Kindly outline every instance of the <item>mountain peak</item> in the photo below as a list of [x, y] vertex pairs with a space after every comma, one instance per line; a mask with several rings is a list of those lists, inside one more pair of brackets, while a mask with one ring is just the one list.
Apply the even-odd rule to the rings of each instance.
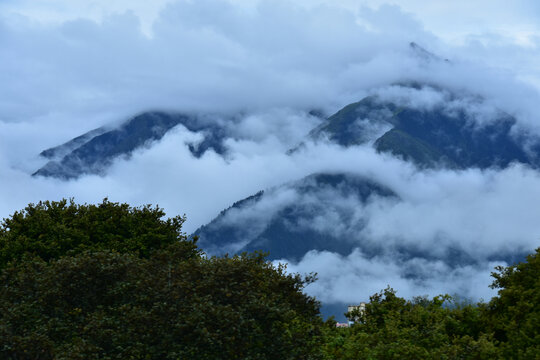
[[424, 61], [429, 62], [434, 61], [439, 62], [443, 61], [448, 62], [450, 61], [448, 59], [444, 59], [437, 55], [427, 50], [423, 47], [413, 41], [409, 43], [409, 47], [413, 54], [420, 59]]
[[98, 128], [75, 138], [62, 145], [42, 151], [40, 155], [50, 160], [32, 175], [68, 179], [76, 178], [84, 174], [102, 174], [115, 158], [122, 156], [129, 156], [137, 149], [141, 148], [161, 139], [167, 132], [178, 125], [182, 125], [189, 131], [203, 133], [203, 140], [198, 143], [187, 143], [188, 148], [194, 156], [199, 157], [208, 149], [212, 149], [222, 156], [225, 152], [225, 147], [223, 143], [225, 136], [225, 129], [203, 117], [179, 113], [172, 113], [153, 111], [137, 115], [115, 128], [110, 129], [104, 128]]

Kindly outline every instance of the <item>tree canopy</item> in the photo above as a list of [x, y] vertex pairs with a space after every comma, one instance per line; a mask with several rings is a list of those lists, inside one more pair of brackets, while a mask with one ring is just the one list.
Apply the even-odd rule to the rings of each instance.
[[494, 280], [492, 287], [500, 289], [498, 294], [488, 303], [471, 304], [447, 295], [437, 296], [431, 299], [424, 297], [417, 297], [410, 300], [399, 297], [390, 287], [370, 297], [370, 302], [366, 305], [365, 312], [355, 311], [347, 315], [360, 320], [350, 328], [340, 329], [331, 328], [327, 330], [323, 348], [328, 359], [491, 359], [537, 359], [540, 352], [540, 263], [538, 256], [540, 248], [535, 253], [528, 256], [525, 261], [507, 267], [499, 266], [493, 274]]
[[28, 205], [25, 209], [15, 212], [11, 217], [4, 219], [0, 226], [0, 268], [5, 267], [8, 262], [20, 259], [24, 256], [36, 256], [46, 261], [66, 255], [72, 255], [86, 251], [94, 251], [107, 250], [147, 257], [154, 251], [180, 241], [184, 244], [187, 257], [197, 255], [198, 248], [180, 231], [186, 218], [180, 216], [164, 219], [165, 213], [161, 208], [148, 205], [140, 207], [132, 207], [127, 204], [114, 203], [104, 199], [100, 204], [80, 205], [71, 200], [58, 201], [46, 201]]
[[64, 201], [34, 204], [4, 220], [1, 234], [2, 264], [0, 285], [0, 358], [5, 359], [318, 359], [321, 354], [319, 340], [322, 321], [319, 315], [319, 302], [302, 292], [304, 286], [312, 281], [314, 277], [287, 273], [284, 266], [271, 264], [261, 252], [232, 257], [207, 257], [181, 233], [182, 217], [162, 220], [163, 212], [157, 207], [134, 208], [105, 200], [100, 205], [80, 205]]
[[434, 297], [430, 299], [426, 297], [417, 297], [409, 300], [399, 297], [393, 289], [388, 288], [371, 296], [364, 312], [356, 311], [347, 315], [360, 320], [349, 329], [336, 329], [331, 331], [325, 347], [329, 359], [487, 359], [498, 359], [498, 351], [490, 335], [481, 331], [481, 311], [479, 307], [469, 304], [461, 304], [448, 295]]
[[492, 275], [495, 279], [491, 287], [499, 289], [498, 295], [489, 302], [487, 313], [490, 328], [494, 331], [495, 337], [501, 344], [503, 355], [507, 358], [516, 357], [526, 359], [533, 359], [540, 354], [540, 250], [539, 247], [534, 254], [530, 254], [525, 261], [508, 267], [498, 266]]
[[317, 339], [320, 326], [319, 305], [314, 299], [301, 292], [306, 280], [296, 275], [287, 275], [281, 266], [275, 267], [260, 254], [247, 255], [230, 258], [198, 258], [187, 260], [166, 249], [145, 260], [132, 255], [107, 252], [85, 252], [48, 263], [38, 260], [6, 268], [0, 279], [4, 287], [0, 292], [0, 340], [4, 344], [0, 351], [0, 358], [7, 359], [35, 358], [44, 359], [287, 359], [313, 359], [317, 353]]

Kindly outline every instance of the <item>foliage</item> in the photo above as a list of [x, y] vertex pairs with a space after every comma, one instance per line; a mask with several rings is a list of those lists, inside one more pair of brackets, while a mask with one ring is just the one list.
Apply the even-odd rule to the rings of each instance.
[[501, 342], [501, 347], [506, 358], [534, 359], [540, 357], [540, 258], [540, 247], [535, 253], [528, 256], [527, 261], [508, 267], [499, 266], [492, 275], [495, 279], [491, 287], [500, 289], [498, 295], [490, 301], [486, 316], [489, 320], [489, 325], [494, 332], [497, 340]]
[[46, 201], [28, 205], [24, 210], [16, 212], [9, 218], [4, 219], [0, 227], [0, 269], [6, 266], [8, 262], [26, 257], [36, 256], [48, 261], [68, 254], [72, 255], [86, 251], [110, 250], [123, 253], [127, 252], [147, 257], [154, 251], [180, 241], [184, 244], [187, 257], [196, 256], [199, 252], [193, 242], [189, 241], [180, 229], [186, 218], [179, 216], [162, 220], [165, 214], [162, 209], [148, 205], [138, 208], [131, 207], [127, 204], [114, 203], [104, 199], [102, 203], [95, 205], [79, 205], [64, 199], [57, 202]]
[[388, 288], [370, 297], [364, 313], [357, 311], [347, 314], [351, 319], [356, 317], [360, 320], [350, 329], [335, 329], [329, 333], [331, 340], [327, 342], [325, 349], [328, 359], [496, 359], [498, 355], [494, 342], [489, 336], [478, 331], [480, 308], [470, 305], [458, 305], [447, 295], [432, 298], [420, 297], [408, 300], [398, 297], [393, 289]]
[[350, 328], [336, 328], [330, 325], [326, 327], [323, 350], [328, 359], [528, 359], [538, 359], [540, 352], [540, 336], [539, 332], [540, 316], [540, 262], [538, 258], [540, 248], [533, 254], [529, 255], [525, 262], [507, 267], [498, 266], [493, 274], [495, 280], [492, 286], [500, 289], [499, 294], [488, 303], [472, 304], [462, 303], [447, 295], [431, 298], [419, 297], [409, 300], [398, 297], [393, 289], [388, 288], [372, 296], [364, 312], [356, 311], [347, 314], [349, 318], [358, 318], [357, 323]]
[[187, 260], [171, 248], [158, 252], [146, 260], [133, 255], [108, 252], [86, 252], [47, 263], [39, 260], [7, 267], [1, 276], [0, 305], [0, 358], [6, 359], [317, 359], [317, 339], [321, 321], [318, 313], [319, 305], [314, 299], [302, 293], [302, 287], [313, 279], [287, 274], [283, 266], [274, 266], [258, 254], [219, 258], [195, 258]]

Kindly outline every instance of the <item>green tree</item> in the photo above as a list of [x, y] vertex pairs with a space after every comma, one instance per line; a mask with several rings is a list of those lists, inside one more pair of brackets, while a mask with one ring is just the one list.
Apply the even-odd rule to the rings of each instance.
[[0, 358], [5, 359], [319, 359], [319, 335], [322, 322], [317, 301], [302, 292], [303, 286], [314, 279], [287, 274], [283, 266], [274, 266], [260, 254], [218, 258], [199, 257], [186, 260], [183, 254], [169, 248], [157, 252], [148, 258], [140, 258], [134, 255], [109, 252], [84, 252], [72, 257], [67, 256], [48, 263], [38, 259], [8, 266], [1, 274], [0, 308]]
[[334, 329], [326, 332], [326, 343], [324, 349], [328, 359], [495, 359], [499, 358], [498, 349], [490, 336], [478, 330], [481, 312], [477, 306], [456, 304], [450, 296], [446, 295], [432, 298], [418, 297], [408, 300], [397, 296], [395, 291], [389, 287], [384, 290], [371, 296], [364, 312], [357, 311], [347, 314], [351, 318], [359, 318], [358, 322], [349, 329]]
[[488, 303], [473, 304], [460, 302], [446, 295], [432, 298], [419, 297], [408, 300], [398, 297], [393, 289], [388, 288], [372, 296], [363, 313], [358, 311], [348, 314], [351, 319], [357, 317], [361, 320], [350, 329], [337, 329], [326, 326], [324, 351], [328, 359], [414, 359], [418, 358], [435, 359], [540, 359], [540, 262], [538, 249], [532, 254], [526, 257], [526, 261], [506, 267], [498, 266], [492, 275], [495, 279], [491, 287], [499, 289], [498, 295]]
[[322, 322], [319, 313], [319, 303], [302, 292], [304, 286], [315, 279], [311, 276], [303, 277], [287, 273], [284, 266], [275, 266], [258, 253], [231, 257], [207, 257], [181, 232], [184, 216], [163, 220], [165, 214], [160, 208], [148, 206], [133, 208], [126, 204], [111, 203], [106, 199], [99, 205], [76, 205], [73, 200], [32, 204], [2, 222], [0, 233], [0, 359], [296, 359], [318, 359], [320, 354], [319, 335]]
[[0, 269], [6, 266], [8, 262], [26, 257], [39, 257], [46, 261], [66, 255], [73, 255], [85, 251], [110, 250], [123, 253], [128, 252], [146, 258], [154, 251], [180, 241], [184, 246], [186, 257], [197, 256], [198, 250], [194, 242], [188, 240], [180, 230], [186, 218], [178, 216], [164, 220], [165, 214], [162, 209], [148, 205], [139, 208], [112, 202], [104, 199], [102, 203], [95, 205], [79, 205], [65, 199], [60, 201], [47, 201], [29, 205], [21, 211], [15, 212], [11, 217], [4, 219], [0, 226]]
[[540, 248], [536, 248], [536, 252], [526, 257], [526, 261], [507, 267], [498, 266], [492, 275], [495, 279], [491, 287], [500, 289], [497, 296], [490, 301], [486, 314], [487, 320], [491, 329], [495, 334], [496, 339], [501, 342], [501, 346], [505, 358], [520, 359], [540, 359], [540, 256]]

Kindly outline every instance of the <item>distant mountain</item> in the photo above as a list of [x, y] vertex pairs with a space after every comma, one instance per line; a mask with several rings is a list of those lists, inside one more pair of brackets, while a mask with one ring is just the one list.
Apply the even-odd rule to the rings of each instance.
[[[481, 112], [471, 112], [469, 106], [482, 106], [481, 99], [466, 99], [473, 102], [460, 105], [460, 99], [453, 99], [454, 105], [449, 109], [444, 102], [427, 109], [403, 105], [384, 100], [375, 94], [347, 106], [328, 118], [325, 122], [311, 132], [308, 137], [313, 141], [327, 140], [345, 147], [355, 145], [372, 144], [378, 152], [386, 152], [415, 163], [421, 167], [445, 167], [463, 169], [473, 167], [483, 168], [494, 167], [505, 167], [514, 162], [524, 163], [537, 168], [540, 164], [538, 139], [527, 138], [528, 142], [537, 144], [527, 150], [523, 147], [524, 139], [515, 131], [516, 119], [500, 110], [490, 109], [489, 118]], [[411, 88], [405, 85], [404, 89]]]
[[226, 150], [223, 141], [226, 136], [226, 129], [211, 117], [161, 112], [147, 112], [134, 117], [117, 127], [111, 129], [99, 128], [75, 138], [60, 146], [45, 150], [40, 155], [51, 160], [36, 172], [33, 176], [45, 176], [66, 179], [75, 178], [85, 174], [102, 174], [115, 158], [122, 156], [130, 156], [134, 150], [146, 146], [150, 146], [152, 142], [159, 140], [171, 129], [179, 125], [186, 127], [189, 131], [202, 133], [204, 139], [199, 143], [190, 143], [188, 146], [193, 155], [199, 157], [209, 149], [213, 149], [216, 153], [224, 154]]
[[[326, 141], [345, 147], [360, 145], [373, 146], [378, 152], [391, 154], [424, 168], [446, 167], [455, 169], [501, 167], [517, 162], [536, 167], [540, 166], [538, 141], [529, 136], [526, 140], [517, 129], [517, 120], [510, 115], [485, 105], [482, 98], [455, 94], [426, 84], [411, 83], [396, 85], [386, 92], [379, 92], [346, 106], [325, 120], [308, 134], [304, 143]], [[248, 251], [258, 249], [269, 251], [271, 258], [299, 259], [309, 250], [326, 250], [346, 254], [363, 241], [358, 237], [366, 220], [354, 209], [342, 207], [335, 197], [339, 195], [345, 204], [353, 198], [359, 205], [374, 197], [396, 198], [392, 190], [368, 180], [358, 178], [350, 174], [316, 174], [283, 186], [263, 191], [236, 203], [197, 231], [202, 248], [214, 253]], [[85, 174], [102, 174], [115, 158], [129, 155], [136, 149], [147, 146], [160, 139], [175, 126], [185, 126], [188, 130], [203, 134], [203, 141], [187, 145], [195, 157], [212, 148], [218, 154], [226, 154], [224, 140], [231, 136], [231, 125], [210, 116], [157, 112], [146, 112], [113, 129], [99, 128], [72, 140], [61, 146], [43, 151], [41, 155], [51, 160], [34, 174], [69, 179]], [[347, 231], [355, 234], [355, 242], [342, 241], [336, 234], [328, 231], [323, 220], [338, 217]], [[416, 248], [400, 249], [404, 255], [421, 255]], [[376, 254], [379, 249], [364, 244], [363, 252]], [[453, 260], [462, 261], [459, 249], [451, 256]], [[289, 153], [302, 149], [301, 144]], [[415, 51], [427, 55], [411, 45]], [[439, 100], [426, 102], [424, 98]]]
[[[237, 202], [222, 212], [212, 221], [196, 230], [192, 235], [199, 237], [199, 246], [211, 255], [235, 254], [257, 250], [267, 252], [269, 260], [286, 260], [297, 264], [311, 251], [336, 253], [346, 258], [358, 249], [366, 259], [388, 259], [401, 268], [401, 277], [420, 283], [430, 281], [429, 267], [425, 268], [424, 264], [439, 264], [450, 269], [463, 268], [473, 268], [484, 261], [491, 261], [512, 263], [523, 258], [525, 254], [520, 250], [494, 254], [484, 259], [475, 258], [458, 245], [440, 244], [440, 239], [434, 238], [432, 245], [427, 247], [398, 239], [373, 240], [366, 228], [371, 219], [369, 207], [386, 202], [399, 207], [402, 200], [390, 189], [368, 179], [349, 173], [312, 174], [302, 179], [257, 193]], [[324, 316], [333, 316], [340, 321], [346, 321], [344, 314], [349, 304], [336, 300], [323, 302], [321, 311]], [[350, 267], [345, 266], [343, 272], [350, 271]], [[320, 254], [323, 262], [325, 256]]]
[[101, 127], [90, 131], [67, 142], [61, 145], [42, 151], [39, 155], [50, 160], [61, 160], [62, 158], [91, 140], [97, 136], [101, 135], [108, 131], [105, 127]]
[[[514, 117], [490, 106], [482, 98], [464, 94], [459, 94], [427, 84], [403, 83], [375, 93], [349, 105], [325, 119], [321, 111], [312, 111], [309, 115], [320, 117], [322, 122], [308, 134], [303, 142], [288, 152], [292, 156], [309, 143], [327, 142], [344, 147], [371, 146], [377, 151], [401, 158], [421, 168], [449, 168], [454, 169], [506, 167], [515, 162], [540, 168], [540, 147], [538, 138], [523, 132]], [[283, 259], [299, 262], [310, 250], [327, 251], [347, 256], [358, 248], [365, 257], [398, 257], [400, 262], [414, 264], [416, 259], [440, 261], [447, 265], [474, 265], [478, 262], [459, 247], [438, 248], [436, 244], [433, 251], [408, 243], [401, 244], [399, 239], [389, 239], [389, 244], [376, 243], [365, 230], [369, 222], [369, 207], [381, 203], [400, 204], [401, 200], [393, 190], [374, 181], [347, 172], [313, 174], [286, 184], [259, 192], [235, 203], [193, 234], [199, 236], [199, 246], [210, 254], [237, 253], [256, 250], [268, 251], [270, 260]], [[210, 149], [221, 155], [226, 155], [225, 139], [234, 137], [234, 121], [213, 116], [158, 112], [145, 112], [114, 128], [99, 128], [73, 139], [62, 145], [44, 151], [40, 154], [50, 161], [33, 175], [70, 179], [86, 174], [102, 174], [115, 159], [130, 155], [137, 149], [149, 147], [176, 126], [184, 126], [187, 130], [202, 134], [201, 142], [184, 144], [197, 158]], [[413, 43], [410, 48], [425, 62], [444, 61]], [[523, 254], [510, 252], [483, 260], [511, 262]], [[403, 277], [428, 276], [412, 264]], [[336, 314], [337, 305], [326, 304], [328, 313]]]
[[[343, 254], [348, 254], [359, 245], [356, 234], [354, 239], [342, 237], [334, 228], [333, 217], [348, 225], [346, 231], [357, 234], [361, 232], [366, 219], [362, 220], [360, 213], [350, 208], [360, 204], [366, 204], [378, 197], [393, 198], [397, 200], [397, 196], [390, 190], [369, 180], [352, 174], [339, 173], [337, 174], [314, 174], [294, 182], [261, 192], [235, 203], [229, 208], [221, 212], [219, 216], [209, 224], [198, 229], [194, 234], [200, 237], [200, 246], [212, 254], [235, 253], [258, 250], [269, 252], [269, 259], [280, 259], [299, 260], [310, 250], [326, 250]], [[378, 252], [375, 248], [370, 249], [366, 247], [365, 251]], [[339, 198], [345, 200], [340, 203]]]
[[[376, 94], [344, 107], [310, 132], [304, 143], [288, 152], [292, 155], [308, 142], [330, 142], [345, 147], [360, 145], [373, 146], [378, 152], [388, 153], [414, 163], [421, 168], [436, 168], [443, 167], [455, 169], [505, 167], [514, 162], [526, 164], [536, 168], [540, 165], [538, 145], [532, 145], [526, 150], [522, 144], [538, 144], [536, 139], [519, 137], [515, 118], [499, 110], [491, 108], [480, 98], [460, 96], [429, 86], [415, 83], [395, 86], [389, 94]], [[363, 218], [360, 210], [367, 200], [376, 197], [398, 199], [392, 190], [366, 179], [362, 179], [349, 174], [327, 174], [321, 173], [269, 190], [265, 190], [238, 202], [222, 212], [212, 221], [196, 231], [202, 247], [212, 253], [260, 250], [269, 251], [271, 259], [299, 260], [310, 250], [329, 251], [347, 255], [357, 246], [366, 254], [378, 255], [382, 249], [362, 239], [362, 230], [368, 219]], [[448, 249], [443, 260], [448, 263], [474, 263], [459, 249]], [[396, 249], [405, 258], [432, 256], [410, 246]], [[438, 101], [415, 102], [416, 97], [434, 98]], [[332, 231], [332, 223], [343, 227], [340, 232]], [[342, 204], [351, 204], [352, 199], [356, 207], [348, 207]]]
[[[396, 206], [402, 201], [392, 190], [373, 181], [351, 173], [311, 174], [302, 179], [257, 193], [235, 203], [230, 207], [224, 210], [212, 221], [196, 230], [192, 235], [199, 237], [199, 245], [211, 255], [235, 254], [260, 250], [268, 253], [268, 258], [272, 260], [286, 259], [290, 261], [300, 261], [310, 250], [334, 252], [344, 256], [351, 254], [354, 249], [360, 249], [365, 256], [372, 257], [390, 255], [404, 261], [416, 258], [439, 260], [452, 266], [475, 264], [479, 259], [472, 258], [462, 249], [455, 247], [433, 251], [422, 249], [410, 243], [406, 244], [395, 243], [391, 245], [374, 242], [364, 230], [370, 218], [368, 207], [378, 202], [390, 202]], [[511, 252], [488, 258], [491, 260], [511, 262], [522, 257], [522, 252]]]
[[421, 46], [415, 42], [410, 42], [409, 45], [411, 52], [420, 60], [426, 62], [434, 61], [439, 62], [445, 61], [446, 62], [451, 62], [447, 59], [443, 59], [440, 57], [428, 51]]

